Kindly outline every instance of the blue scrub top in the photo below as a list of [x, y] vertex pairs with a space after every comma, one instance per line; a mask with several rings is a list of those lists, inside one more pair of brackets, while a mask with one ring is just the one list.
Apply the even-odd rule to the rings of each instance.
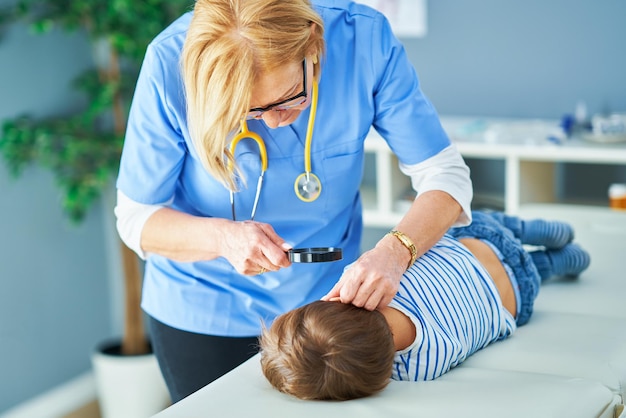
[[[362, 211], [359, 189], [363, 173], [364, 141], [372, 126], [382, 135], [403, 164], [416, 164], [438, 153], [450, 144], [433, 107], [421, 92], [416, 74], [401, 44], [394, 36], [385, 17], [371, 8], [345, 1], [320, 0], [313, 3], [325, 23], [326, 56], [323, 60], [316, 120], [311, 147], [312, 170], [322, 181], [321, 197], [310, 203], [299, 200], [294, 192], [294, 181], [304, 170], [304, 148], [309, 109], [305, 110], [291, 126], [269, 130], [262, 121], [249, 121], [249, 129], [264, 138], [268, 156], [268, 166], [255, 220], [271, 224], [278, 234], [295, 247], [336, 246], [344, 249], [344, 260], [330, 263], [294, 264], [289, 268], [256, 276], [241, 276], [223, 257], [210, 261], [181, 263], [153, 254], [146, 260], [142, 305], [146, 312], [163, 323], [187, 331], [220, 336], [255, 336], [279, 314], [322, 297], [340, 277], [344, 267], [358, 258], [362, 227]], [[148, 48], [135, 91], [117, 184], [118, 189], [135, 201], [146, 204], [160, 204], [173, 198], [172, 208], [194, 215], [231, 219], [231, 208], [228, 190], [205, 171], [197, 156], [187, 130], [183, 86], [179, 69], [180, 55], [191, 14], [187, 13], [160, 34]], [[253, 140], [242, 140], [235, 151], [237, 163], [248, 179], [248, 187], [235, 194], [238, 220], [249, 219], [260, 169], [259, 149]]]

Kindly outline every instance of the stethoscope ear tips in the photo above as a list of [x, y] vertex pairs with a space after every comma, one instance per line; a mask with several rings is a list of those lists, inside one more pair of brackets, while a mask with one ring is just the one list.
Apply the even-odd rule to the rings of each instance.
[[321, 182], [315, 174], [308, 172], [299, 175], [296, 179], [294, 185], [294, 189], [296, 194], [298, 198], [305, 202], [311, 202], [317, 199], [321, 192]]

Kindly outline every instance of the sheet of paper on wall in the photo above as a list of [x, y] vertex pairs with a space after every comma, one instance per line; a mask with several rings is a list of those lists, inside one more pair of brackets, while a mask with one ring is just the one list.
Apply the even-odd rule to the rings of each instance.
[[427, 31], [427, 9], [426, 0], [356, 0], [359, 2], [374, 8], [385, 14], [389, 21], [396, 36], [401, 37], [422, 37], [426, 35]]

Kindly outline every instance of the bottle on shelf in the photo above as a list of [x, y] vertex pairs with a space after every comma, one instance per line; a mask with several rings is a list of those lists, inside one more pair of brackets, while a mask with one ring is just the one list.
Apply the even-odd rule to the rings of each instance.
[[609, 207], [613, 209], [620, 210], [626, 210], [626, 184], [619, 183], [615, 183], [610, 185], [608, 192], [609, 198]]

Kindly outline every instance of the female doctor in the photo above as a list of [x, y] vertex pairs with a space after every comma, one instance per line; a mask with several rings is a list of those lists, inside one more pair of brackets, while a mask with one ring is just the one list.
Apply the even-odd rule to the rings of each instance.
[[[387, 305], [395, 294], [403, 272], [451, 227], [469, 224], [472, 189], [467, 166], [443, 130], [434, 108], [421, 92], [416, 74], [384, 16], [372, 9], [346, 1], [310, 0], [197, 0], [193, 11], [182, 16], [155, 38], [147, 50], [132, 104], [118, 179], [117, 228], [124, 242], [146, 260], [142, 304], [147, 315], [154, 349], [174, 403], [255, 355], [258, 335], [277, 315], [317, 299], [336, 299], [372, 310]], [[418, 197], [398, 225], [371, 250], [359, 256], [363, 212], [359, 193], [364, 161], [364, 140], [372, 126], [381, 134], [398, 157], [402, 171], [410, 176]], [[293, 247], [342, 247], [343, 260], [329, 263], [291, 263], [285, 252]]]

